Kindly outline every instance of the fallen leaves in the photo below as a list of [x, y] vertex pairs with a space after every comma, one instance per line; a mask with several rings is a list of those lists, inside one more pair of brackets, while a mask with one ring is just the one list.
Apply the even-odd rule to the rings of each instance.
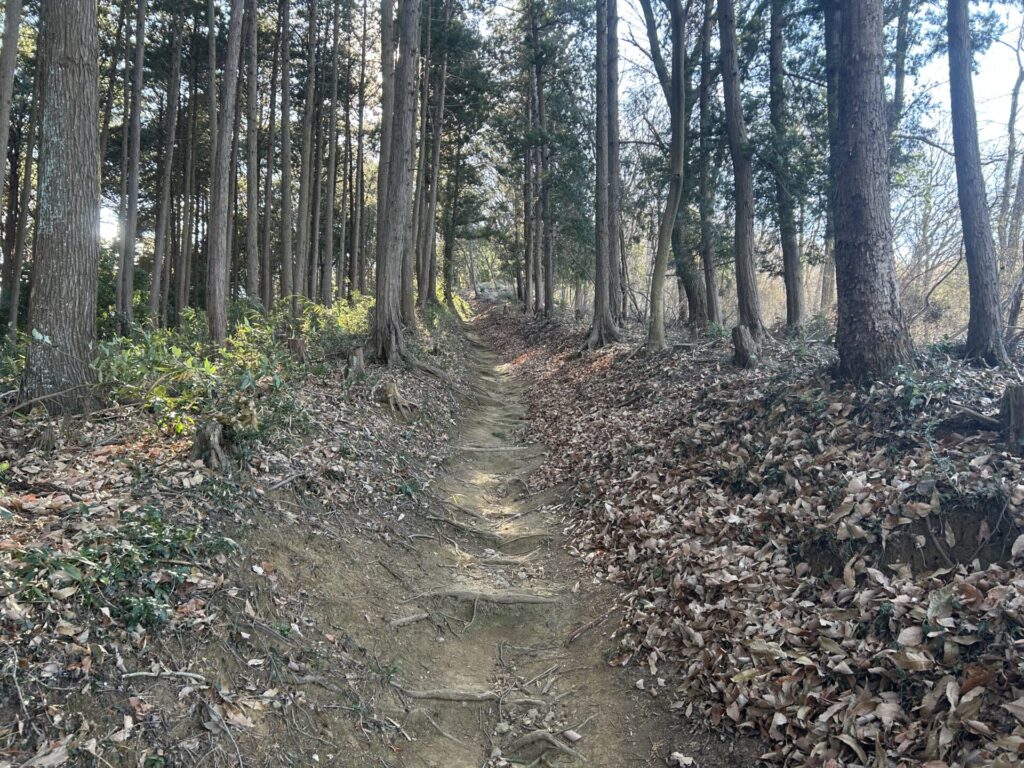
[[960, 401], [991, 408], [1012, 376], [935, 358], [918, 374], [896, 376], [867, 390], [834, 386], [827, 373], [830, 351], [780, 345], [757, 371], [740, 371], [725, 363], [727, 351], [710, 343], [688, 345], [685, 352], [649, 358], [627, 356], [621, 347], [579, 357], [577, 336], [551, 327], [539, 331], [526, 320], [503, 316], [489, 330], [531, 385], [533, 430], [549, 447], [551, 460], [541, 471], [543, 484], [574, 482], [578, 493], [568, 528], [575, 548], [603, 579], [623, 586], [627, 605], [616, 663], [647, 663], [652, 652], [674, 664], [679, 709], [755, 734], [766, 742], [765, 760], [793, 765], [929, 766], [1016, 765], [1024, 758], [1024, 674], [1017, 661], [1024, 638], [1024, 571], [1017, 564], [1024, 550], [1024, 471], [1019, 460], [1004, 453], [997, 435], [957, 431], [947, 426]]

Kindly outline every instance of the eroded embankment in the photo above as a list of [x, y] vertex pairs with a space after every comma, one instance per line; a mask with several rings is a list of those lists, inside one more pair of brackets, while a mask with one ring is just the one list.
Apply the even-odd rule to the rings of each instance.
[[555, 486], [571, 478], [577, 489], [566, 529], [599, 579], [629, 589], [624, 634], [615, 661], [659, 672], [675, 705], [717, 728], [760, 736], [769, 762], [817, 765], [1018, 765], [1024, 751], [1024, 682], [1016, 656], [1024, 634], [1024, 538], [1024, 470], [996, 433], [982, 431], [961, 405], [989, 413], [1018, 372], [974, 369], [939, 354], [920, 358], [919, 367], [865, 389], [835, 385], [828, 372], [832, 350], [813, 342], [776, 343], [760, 369], [750, 372], [733, 368], [725, 341], [681, 339], [670, 354], [652, 357], [636, 352], [638, 340], [581, 357], [582, 330], [537, 322], [509, 312], [485, 326], [486, 337], [505, 352], [530, 396], [531, 432], [550, 451], [541, 484]]

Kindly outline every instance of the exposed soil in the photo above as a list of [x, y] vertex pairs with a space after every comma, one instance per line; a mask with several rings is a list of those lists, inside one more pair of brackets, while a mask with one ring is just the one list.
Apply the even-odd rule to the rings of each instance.
[[[415, 551], [394, 549], [383, 558], [354, 555], [320, 571], [312, 598], [336, 605], [338, 625], [366, 627], [356, 633], [367, 654], [387, 666], [375, 707], [402, 727], [387, 756], [372, 750], [350, 753], [340, 765], [475, 766], [582, 764], [605, 767], [674, 765], [672, 752], [695, 758], [701, 767], [752, 764], [752, 755], [735, 753], [736, 746], [695, 734], [667, 709], [668, 689], [655, 677], [610, 666], [618, 620], [616, 589], [593, 582], [583, 565], [565, 550], [561, 512], [567, 488], [531, 495], [529, 478], [545, 460], [542, 450], [514, 438], [525, 424], [526, 391], [506, 373], [498, 355], [470, 332], [476, 394], [442, 474], [426, 492], [437, 502], [424, 521], [435, 533], [414, 535]], [[351, 590], [353, 574], [371, 574], [378, 585], [373, 599], [345, 602], [336, 594]]]

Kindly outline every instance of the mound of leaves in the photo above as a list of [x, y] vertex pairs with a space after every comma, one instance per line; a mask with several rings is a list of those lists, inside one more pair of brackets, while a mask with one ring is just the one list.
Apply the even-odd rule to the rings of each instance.
[[741, 372], [729, 364], [726, 344], [686, 343], [667, 356], [643, 357], [624, 345], [580, 357], [582, 333], [538, 328], [523, 319], [505, 318], [490, 331], [515, 357], [520, 372], [533, 380], [533, 428], [552, 450], [544, 482], [576, 482], [575, 545], [600, 575], [628, 589], [619, 663], [635, 662], [675, 685], [676, 707], [715, 726], [727, 724], [765, 740], [767, 763], [821, 766], [1011, 766], [1024, 759], [1024, 676], [1019, 652], [1024, 642], [1024, 475], [1020, 459], [1006, 454], [1000, 436], [965, 427], [961, 405], [990, 413], [1015, 373], [976, 370], [938, 355], [867, 390], [836, 385], [828, 374], [831, 351], [809, 344], [778, 344], [764, 367]]

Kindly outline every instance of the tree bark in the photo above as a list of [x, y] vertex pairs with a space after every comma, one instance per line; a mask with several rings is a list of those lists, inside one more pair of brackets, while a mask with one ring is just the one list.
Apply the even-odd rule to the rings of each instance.
[[[334, 0], [332, 11], [332, 61], [330, 107], [328, 117], [327, 137], [328, 145], [326, 208], [325, 242], [321, 275], [321, 285], [320, 300], [326, 306], [332, 306], [334, 294], [332, 287], [334, 248], [334, 226], [336, 201], [338, 132], [337, 127], [338, 91], [340, 59], [340, 13], [338, 0]], [[343, 255], [345, 238], [343, 234], [341, 239]], [[342, 203], [344, 211], [344, 194]]]
[[623, 276], [621, 267], [623, 254], [621, 250], [621, 179], [619, 113], [619, 69], [618, 14], [617, 0], [606, 0], [608, 19], [608, 190], [608, 245], [609, 307], [615, 326], [621, 326], [624, 320], [623, 305]]
[[260, 282], [262, 302], [265, 311], [269, 312], [274, 302], [273, 270], [271, 254], [274, 217], [273, 212], [273, 174], [277, 138], [276, 123], [279, 60], [281, 55], [283, 14], [282, 9], [284, 4], [283, 0], [278, 7], [278, 15], [271, 69], [270, 87], [270, 98], [266, 147], [263, 214], [263, 227], [261, 247], [260, 265], [261, 277]]
[[610, 306], [610, 256], [608, 218], [609, 137], [608, 124], [609, 117], [608, 102], [608, 29], [607, 0], [596, 0], [597, 35], [596, 48], [596, 181], [595, 189], [596, 209], [596, 240], [594, 317], [586, 343], [587, 348], [596, 349], [618, 340], [618, 331], [613, 319]]
[[652, 276], [650, 304], [650, 319], [647, 344], [651, 351], [660, 352], [666, 350], [665, 319], [665, 275], [672, 244], [673, 231], [676, 225], [682, 192], [684, 168], [685, 122], [683, 118], [685, 95], [685, 61], [686, 19], [681, 0], [670, 0], [669, 5], [671, 20], [672, 56], [671, 83], [668, 95], [671, 118], [671, 138], [669, 168], [669, 187], [665, 207], [659, 226]]
[[291, 49], [290, 0], [282, 0], [281, 11], [282, 69], [281, 86], [281, 166], [281, 227], [280, 231], [281, 271], [281, 294], [283, 298], [291, 297], [295, 289], [293, 285], [293, 218], [292, 175], [291, 116], [291, 69], [290, 65]]
[[882, 0], [863, 0], [857, 3], [843, 3], [838, 20], [837, 85], [837, 143], [831, 159], [834, 178], [843, 180], [835, 189], [836, 270], [838, 301], [837, 344], [841, 361], [837, 372], [841, 378], [862, 380], [885, 375], [895, 366], [912, 362], [911, 343], [904, 324], [895, 279], [889, 197], [889, 172], [884, 74], [883, 15]]
[[718, 291], [712, 218], [714, 214], [714, 186], [711, 179], [712, 127], [711, 101], [714, 78], [712, 70], [711, 41], [714, 25], [714, 0], [705, 0], [701, 44], [701, 72], [699, 102], [699, 140], [698, 153], [700, 240], [701, 259], [704, 275], [708, 320], [721, 326], [722, 318]]
[[751, 152], [743, 111], [736, 41], [736, 22], [733, 0], [718, 0], [721, 64], [728, 142], [734, 170], [735, 202], [735, 261], [740, 324], [746, 326], [755, 342], [760, 343], [765, 333], [762, 317], [753, 246], [753, 182]]
[[135, 41], [128, 138], [127, 198], [126, 223], [122, 237], [118, 289], [118, 311], [121, 334], [127, 334], [134, 322], [134, 275], [138, 219], [140, 163], [141, 127], [140, 115], [144, 70], [147, 0], [140, 0], [137, 6], [135, 26]]
[[788, 157], [790, 141], [786, 103], [785, 76], [785, 41], [784, 37], [785, 17], [785, 0], [771, 0], [770, 27], [770, 120], [772, 129], [774, 154], [773, 171], [775, 178], [777, 214], [783, 260], [784, 281], [786, 289], [787, 327], [791, 330], [798, 329], [805, 321], [805, 309], [801, 257], [797, 234], [793, 197], [789, 187], [792, 182]]
[[[404, 353], [404, 339], [402, 333], [401, 302], [403, 248], [408, 244], [408, 231], [411, 224], [411, 174], [414, 143], [413, 117], [416, 97], [416, 76], [419, 44], [420, 0], [399, 0], [397, 57], [390, 73], [390, 109], [384, 113], [384, 120], [393, 124], [388, 134], [389, 144], [385, 200], [380, 219], [386, 223], [384, 229], [378, 233], [380, 255], [377, 267], [377, 298], [371, 342], [372, 356], [391, 365], [398, 361]], [[385, 60], [385, 75], [389, 71]]]
[[16, 341], [20, 308], [21, 280], [27, 250], [29, 211], [33, 186], [33, 154], [37, 140], [37, 130], [41, 117], [41, 76], [40, 65], [37, 61], [33, 87], [33, 96], [32, 109], [25, 141], [25, 157], [23, 165], [16, 235], [11, 268], [9, 272], [9, 285], [5, 287], [7, 293], [6, 302], [9, 309], [8, 321], [8, 336], [12, 342]]
[[159, 200], [154, 245], [154, 256], [148, 310], [149, 321], [152, 327], [158, 327], [160, 323], [163, 286], [164, 260], [168, 249], [170, 212], [172, 203], [171, 188], [174, 170], [174, 165], [180, 84], [181, 57], [183, 32], [180, 19], [175, 18], [174, 35], [171, 49], [171, 70], [168, 81], [167, 92], [167, 108], [165, 118], [163, 160], [160, 176]]
[[95, 0], [66, 0], [60, 3], [45, 2], [41, 7], [42, 107], [37, 235], [34, 276], [29, 309], [30, 336], [20, 394], [22, 402], [44, 397], [51, 413], [78, 411], [89, 401], [88, 385], [94, 380], [90, 364], [95, 344], [99, 249], [98, 239], [100, 190], [97, 158], [99, 149], [98, 66], [99, 51], [97, 13]]
[[1003, 324], [1001, 311], [998, 264], [986, 199], [985, 182], [982, 171], [972, 80], [972, 53], [968, 6], [967, 0], [948, 0], [947, 22], [952, 120], [958, 193], [969, 282], [970, 309], [966, 348], [966, 358], [996, 365], [1008, 364], [1009, 360], [1003, 344]]
[[307, 74], [305, 90], [305, 101], [302, 125], [302, 142], [300, 162], [299, 202], [297, 216], [297, 240], [294, 263], [294, 290], [292, 298], [292, 315], [298, 317], [300, 310], [299, 297], [311, 297], [308, 276], [308, 263], [310, 251], [311, 199], [313, 181], [312, 156], [314, 137], [313, 133], [316, 87], [316, 53], [317, 31], [316, 24], [317, 0], [308, 0]]
[[349, 301], [354, 302], [357, 293], [362, 294], [366, 292], [365, 271], [362, 265], [365, 251], [364, 230], [365, 179], [364, 156], [364, 118], [368, 32], [366, 7], [364, 1], [362, 17], [362, 31], [360, 39], [360, 57], [357, 96], [357, 126], [356, 135], [355, 190], [352, 221], [352, 243], [349, 266]]
[[193, 227], [195, 218], [195, 144], [194, 140], [197, 130], [198, 109], [196, 85], [196, 68], [193, 64], [188, 108], [189, 112], [184, 143], [185, 156], [184, 187], [182, 198], [183, 209], [181, 239], [182, 243], [175, 275], [175, 299], [174, 326], [179, 324], [183, 310], [189, 305], [190, 271], [194, 245]]
[[[22, 17], [22, 0], [6, 0], [4, 15], [4, 29], [0, 54], [0, 160], [7, 158], [10, 127], [10, 118], [18, 48], [18, 40]], [[6, 166], [0, 163], [0, 189], [4, 188]]]
[[207, 287], [206, 306], [211, 340], [217, 344], [223, 343], [227, 336], [227, 306], [229, 286], [229, 264], [228, 239], [231, 163], [232, 117], [235, 113], [241, 45], [241, 26], [243, 11], [243, 0], [232, 0], [228, 34], [228, 47], [224, 70], [221, 97], [222, 113], [216, 143], [215, 159], [211, 184], [211, 211], [208, 242]]
[[246, 164], [246, 237], [245, 294], [250, 301], [261, 300], [260, 287], [259, 201], [260, 184], [259, 165], [259, 126], [260, 116], [258, 86], [258, 35], [259, 7], [258, 0], [250, 0], [248, 7], [250, 16], [248, 30], [246, 140], [247, 155]]

